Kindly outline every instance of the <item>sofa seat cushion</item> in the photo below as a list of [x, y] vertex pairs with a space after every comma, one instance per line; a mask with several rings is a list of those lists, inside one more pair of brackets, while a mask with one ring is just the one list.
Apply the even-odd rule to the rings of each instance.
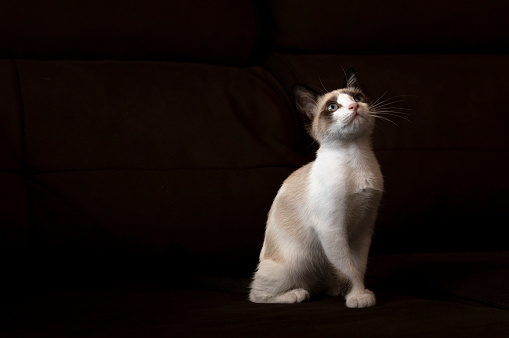
[[378, 288], [389, 291], [404, 293], [415, 296], [431, 299], [477, 303], [509, 310], [509, 252], [488, 252], [409, 254], [388, 255], [371, 257], [368, 275], [375, 280]]
[[255, 304], [248, 301], [245, 294], [185, 289], [168, 289], [150, 286], [127, 286], [89, 290], [71, 290], [34, 299], [13, 305], [2, 307], [2, 337], [24, 337], [57, 336], [87, 337], [94, 336], [151, 337], [228, 336], [352, 336], [375, 337], [420, 336], [451, 336], [486, 337], [509, 332], [509, 312], [501, 309], [455, 302], [424, 299], [412, 296], [382, 292], [378, 293], [378, 304], [375, 308], [353, 310], [345, 307], [342, 300], [330, 298], [323, 298], [296, 305], [270, 304]]
[[255, 304], [248, 301], [246, 292], [249, 278], [217, 278], [215, 284], [204, 276], [180, 287], [170, 287], [156, 280], [146, 280], [142, 283], [130, 283], [131, 278], [117, 278], [115, 282], [105, 275], [79, 280], [32, 297], [13, 298], [0, 304], [0, 325], [3, 337], [68, 336], [78, 337], [93, 336], [153, 337], [180, 336], [358, 336], [368, 337], [435, 336], [489, 337], [509, 334], [509, 309], [507, 305], [507, 286], [509, 282], [509, 252], [494, 253], [462, 253], [391, 255], [372, 257], [369, 262], [367, 284], [377, 294], [377, 305], [373, 308], [355, 310], [346, 308], [342, 298], [314, 297], [311, 301], [299, 304]]

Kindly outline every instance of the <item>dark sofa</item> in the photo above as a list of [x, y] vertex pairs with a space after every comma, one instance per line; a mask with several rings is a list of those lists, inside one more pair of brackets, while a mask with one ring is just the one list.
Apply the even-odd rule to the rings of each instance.
[[[509, 143], [507, 101], [509, 90], [509, 27], [504, 6], [492, 1], [412, 1], [381, 2], [363, 1], [151, 1], [0, 1], [0, 255], [2, 287], [0, 293], [0, 337], [170, 337], [191, 336], [434, 337], [439, 336], [490, 337], [509, 336], [509, 243], [506, 232], [509, 210]], [[394, 123], [378, 121], [373, 143], [386, 183], [365, 282], [377, 294], [377, 306], [365, 309], [347, 309], [342, 298], [315, 297], [301, 305], [253, 304], [247, 300], [247, 288], [262, 244], [266, 215], [280, 184], [293, 171], [312, 160], [316, 147], [305, 133], [290, 93], [295, 83], [331, 90], [341, 86], [343, 70], [354, 65], [366, 93], [373, 98], [389, 98], [408, 115], [390, 117]]]

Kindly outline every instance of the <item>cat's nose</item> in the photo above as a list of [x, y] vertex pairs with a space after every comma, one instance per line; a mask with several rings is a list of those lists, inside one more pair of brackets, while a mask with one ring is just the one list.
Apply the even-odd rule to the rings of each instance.
[[353, 110], [354, 112], [358, 112], [357, 111], [359, 107], [358, 103], [353, 103], [349, 105], [348, 108], [349, 110]]

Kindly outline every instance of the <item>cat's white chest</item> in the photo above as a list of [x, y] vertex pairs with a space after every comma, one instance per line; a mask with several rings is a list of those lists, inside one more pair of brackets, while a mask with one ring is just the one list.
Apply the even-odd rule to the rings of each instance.
[[348, 151], [334, 150], [320, 150], [311, 172], [312, 190], [317, 194], [332, 198], [335, 196], [340, 197], [362, 191], [366, 189], [371, 189], [381, 191], [383, 190], [383, 180], [379, 165], [374, 155], [371, 151], [358, 151], [352, 150]]
[[363, 152], [350, 151], [346, 152], [334, 150], [326, 150], [320, 149], [310, 173], [310, 185], [309, 189], [308, 210], [310, 217], [310, 223], [321, 232], [330, 225], [334, 230], [338, 227], [347, 227], [351, 230], [360, 222], [367, 217], [366, 213], [370, 205], [376, 205], [373, 202], [379, 199], [383, 190], [383, 180], [378, 163], [372, 151], [368, 150]]

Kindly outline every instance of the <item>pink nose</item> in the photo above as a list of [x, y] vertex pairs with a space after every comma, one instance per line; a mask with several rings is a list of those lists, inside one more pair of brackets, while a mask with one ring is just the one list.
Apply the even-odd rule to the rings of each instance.
[[358, 112], [357, 111], [359, 107], [358, 103], [353, 103], [349, 105], [348, 108], [349, 110], [353, 110], [354, 112]]

